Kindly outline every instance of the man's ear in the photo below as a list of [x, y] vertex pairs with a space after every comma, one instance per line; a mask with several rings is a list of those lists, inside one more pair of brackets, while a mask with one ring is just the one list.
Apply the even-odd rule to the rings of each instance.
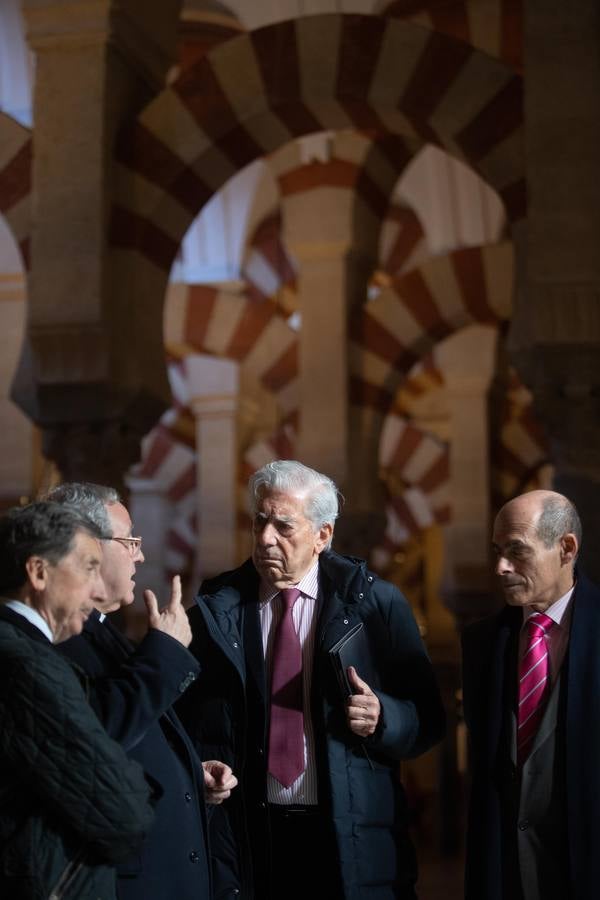
[[561, 539], [560, 545], [561, 553], [561, 564], [568, 564], [572, 565], [577, 555], [579, 548], [577, 538], [574, 533], [566, 533]]
[[41, 557], [37, 556], [33, 556], [28, 558], [25, 565], [26, 572], [30, 583], [33, 589], [37, 591], [43, 591], [47, 585], [47, 561]]
[[318, 554], [320, 554], [330, 542], [333, 532], [333, 526], [329, 523], [325, 523], [318, 531], [315, 543], [315, 547]]

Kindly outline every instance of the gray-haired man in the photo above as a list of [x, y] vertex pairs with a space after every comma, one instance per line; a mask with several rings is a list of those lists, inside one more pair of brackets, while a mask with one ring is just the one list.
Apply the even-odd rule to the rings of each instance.
[[[189, 616], [194, 636], [190, 649], [202, 663], [203, 674], [177, 707], [197, 746], [230, 762], [240, 778], [240, 789], [211, 819], [211, 845], [216, 859], [215, 888], [218, 895], [273, 900], [326, 896], [330, 900], [361, 898], [376, 889], [381, 900], [414, 897], [415, 861], [406, 830], [407, 808], [397, 776], [398, 761], [422, 753], [442, 737], [445, 721], [433, 673], [408, 604], [395, 587], [375, 577], [361, 560], [340, 556], [329, 548], [339, 507], [336, 486], [325, 476], [294, 461], [276, 461], [260, 469], [250, 480], [253, 533], [253, 559], [203, 585]], [[346, 638], [348, 691], [342, 693], [328, 652]]]
[[110, 537], [104, 543], [101, 566], [106, 592], [87, 621], [81, 636], [65, 643], [61, 649], [92, 678], [92, 703], [106, 729], [162, 788], [153, 825], [141, 853], [118, 868], [120, 900], [144, 900], [169, 896], [181, 900], [206, 900], [210, 895], [210, 871], [206, 841], [206, 818], [203, 783], [206, 777], [209, 799], [214, 803], [222, 802], [236, 782], [229, 767], [213, 760], [203, 766], [171, 706], [195, 679], [200, 667], [187, 648], [192, 636], [182, 603], [179, 579], [175, 578], [170, 601], [160, 610], [153, 592], [145, 592], [150, 629], [137, 648], [115, 628], [105, 615], [132, 602], [136, 565], [144, 562], [140, 537], [133, 536], [131, 517], [114, 489], [100, 485], [72, 483], [59, 486], [49, 495], [62, 503], [73, 505], [100, 525]]

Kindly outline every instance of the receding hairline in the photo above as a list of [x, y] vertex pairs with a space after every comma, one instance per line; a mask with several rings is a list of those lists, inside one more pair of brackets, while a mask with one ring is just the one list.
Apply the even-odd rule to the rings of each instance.
[[582, 531], [580, 518], [576, 506], [567, 496], [555, 491], [537, 489], [520, 495], [506, 502], [498, 512], [495, 518], [493, 529], [495, 534], [497, 526], [512, 515], [531, 527], [538, 538], [543, 539], [548, 546], [547, 533], [551, 523], [552, 516], [561, 516], [564, 520], [560, 529], [553, 534], [553, 544], [566, 534], [574, 534], [580, 546], [582, 538]]

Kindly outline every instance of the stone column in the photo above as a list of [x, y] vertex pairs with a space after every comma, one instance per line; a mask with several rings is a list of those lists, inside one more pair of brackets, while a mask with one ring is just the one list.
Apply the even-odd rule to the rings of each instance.
[[[148, 395], [131, 359], [139, 323], [134, 322], [132, 306], [123, 301], [111, 280], [113, 274], [108, 247], [108, 229], [114, 174], [113, 157], [117, 132], [163, 86], [165, 73], [174, 58], [180, 0], [165, 0], [159, 4], [141, 4], [135, 0], [23, 0], [29, 42], [36, 56], [32, 206], [33, 220], [27, 342], [12, 392], [16, 403], [46, 431], [45, 449], [67, 477], [120, 481], [125, 468], [138, 456], [139, 437], [147, 431], [163, 408], [163, 398]], [[135, 432], [135, 441], [121, 440], [121, 429]], [[102, 449], [94, 454], [95, 437]]]
[[9, 399], [7, 389], [18, 359], [18, 348], [23, 336], [26, 314], [26, 289], [23, 275], [16, 272], [10, 275], [6, 274], [0, 277], [0, 309], [2, 317], [2, 329], [0, 335], [0, 383], [5, 386], [0, 394], [0, 420], [3, 426], [0, 436], [0, 482], [4, 488], [0, 492], [0, 501], [4, 507], [19, 502], [21, 497], [30, 497], [35, 486], [33, 474], [34, 456], [34, 437], [32, 425]]
[[497, 333], [492, 327], [472, 326], [460, 331], [439, 346], [438, 361], [444, 377], [448, 399], [451, 438], [450, 483], [451, 521], [446, 528], [447, 555], [445, 568], [444, 591], [447, 603], [460, 620], [487, 613], [492, 601], [490, 589], [490, 506], [488, 392], [493, 374]]
[[556, 472], [556, 488], [568, 494], [580, 508], [584, 524], [583, 564], [592, 577], [600, 579], [600, 561], [593, 545], [600, 530], [600, 253], [600, 180], [597, 173], [600, 150], [600, 118], [597, 113], [600, 94], [600, 7], [595, 0], [576, 0], [571, 4], [558, 0], [527, 0], [525, 7], [525, 117], [527, 154], [528, 214], [526, 280], [520, 288], [511, 335], [512, 359], [533, 393], [537, 415], [547, 428]]
[[194, 355], [186, 360], [190, 397], [189, 404], [196, 418], [198, 551], [196, 568], [199, 578], [208, 577], [234, 567], [237, 562], [237, 460], [236, 415], [238, 403], [238, 365], [230, 361], [201, 355]]
[[[384, 526], [383, 490], [378, 475], [377, 454], [381, 423], [377, 415], [372, 423], [369, 415], [351, 405], [349, 386], [348, 322], [353, 312], [366, 302], [368, 282], [376, 263], [376, 248], [379, 222], [372, 217], [357, 236], [351, 215], [352, 204], [356, 199], [350, 190], [343, 192], [326, 186], [284, 197], [282, 205], [285, 242], [298, 265], [297, 296], [302, 325], [299, 334], [300, 430], [298, 448], [299, 459], [331, 476], [341, 488], [346, 498], [343, 514], [336, 528], [335, 546], [338, 550], [364, 556], [377, 541]], [[324, 210], [323, 216], [314, 217], [315, 202]]]

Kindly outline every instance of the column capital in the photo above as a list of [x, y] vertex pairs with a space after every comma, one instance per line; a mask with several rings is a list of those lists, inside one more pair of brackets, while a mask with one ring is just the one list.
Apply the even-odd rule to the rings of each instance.
[[141, 4], [128, 0], [55, 0], [23, 0], [23, 12], [27, 27], [27, 38], [32, 49], [38, 52], [97, 46], [110, 43], [121, 51], [124, 58], [140, 71], [147, 82], [157, 89], [164, 85], [166, 71], [175, 59], [178, 15], [181, 4], [180, 0], [162, 0], [157, 4]]
[[82, 423], [66, 422], [45, 428], [43, 432], [43, 455], [55, 463], [64, 481], [87, 481], [114, 486], [121, 492], [125, 489], [124, 474], [130, 466], [139, 460], [142, 434], [130, 424], [122, 420], [113, 420]]
[[230, 418], [237, 410], [237, 394], [217, 394], [191, 397], [189, 400], [190, 407], [197, 418], [207, 419], [208, 418]]

